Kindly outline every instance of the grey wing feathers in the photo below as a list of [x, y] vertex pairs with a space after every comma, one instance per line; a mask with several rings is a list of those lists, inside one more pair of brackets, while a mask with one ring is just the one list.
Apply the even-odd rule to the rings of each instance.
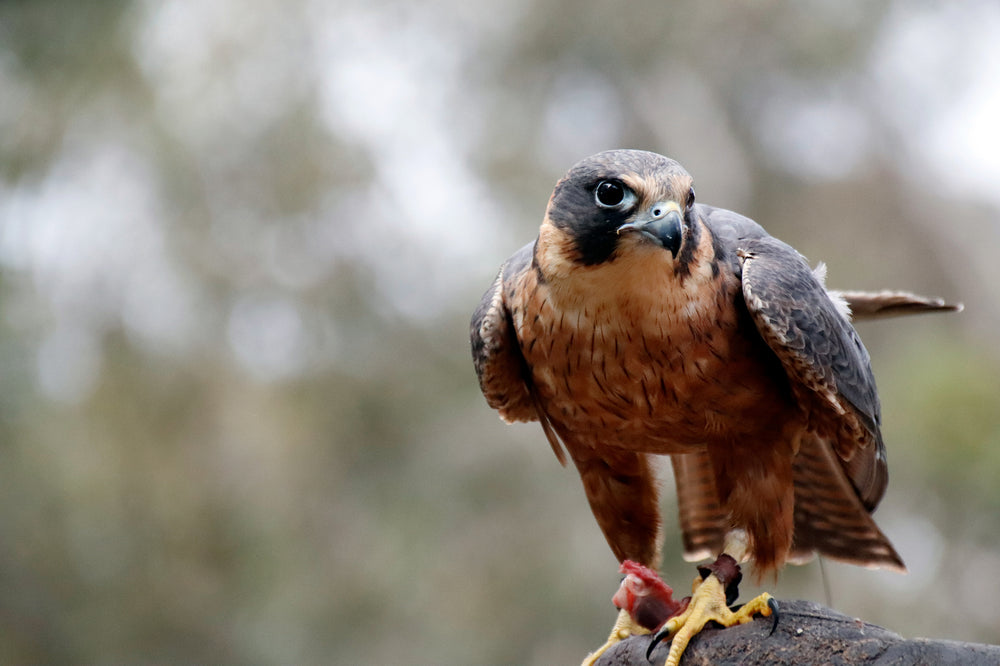
[[503, 264], [494, 282], [484, 294], [471, 320], [470, 335], [473, 359], [481, 389], [489, 405], [498, 411], [503, 419], [509, 422], [537, 420], [535, 401], [529, 388], [527, 370], [518, 342], [511, 317], [505, 298], [505, 283], [531, 260], [532, 244], [522, 248]]
[[515, 278], [524, 271], [530, 269], [534, 244], [532, 243], [521, 248], [504, 263], [490, 288], [486, 291], [473, 315], [470, 326], [470, 336], [473, 359], [481, 390], [488, 403], [507, 422], [529, 421], [538, 420], [560, 464], [566, 465], [567, 461], [564, 449], [533, 389], [530, 370], [522, 354], [507, 301]]
[[871, 509], [881, 500], [887, 480], [884, 446], [880, 434], [880, 407], [868, 353], [856, 332], [831, 299], [802, 256], [787, 244], [770, 237], [747, 240], [741, 243], [742, 283], [746, 305], [761, 335], [782, 362], [797, 397], [819, 420], [835, 426], [826, 433], [865, 506]]

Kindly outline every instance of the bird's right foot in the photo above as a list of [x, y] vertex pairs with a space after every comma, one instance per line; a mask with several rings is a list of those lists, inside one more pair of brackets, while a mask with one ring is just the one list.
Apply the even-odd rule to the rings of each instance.
[[773, 632], [777, 624], [778, 603], [770, 594], [764, 593], [734, 611], [728, 608], [738, 597], [738, 584], [742, 578], [740, 568], [735, 559], [722, 553], [712, 565], [699, 568], [700, 578], [695, 580], [693, 595], [687, 608], [683, 613], [669, 619], [654, 636], [647, 651], [647, 659], [659, 642], [670, 639], [672, 644], [664, 666], [678, 666], [682, 655], [692, 637], [703, 629], [707, 622], [714, 621], [725, 627], [751, 622], [754, 615], [774, 616]]

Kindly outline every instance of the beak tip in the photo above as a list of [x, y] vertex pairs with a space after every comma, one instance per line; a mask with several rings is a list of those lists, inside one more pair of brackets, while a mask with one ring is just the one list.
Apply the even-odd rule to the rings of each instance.
[[621, 236], [625, 231], [637, 231], [662, 247], [671, 251], [672, 256], [676, 258], [684, 235], [688, 227], [678, 212], [672, 210], [667, 215], [652, 219], [632, 222], [621, 225], [617, 229], [617, 235]]

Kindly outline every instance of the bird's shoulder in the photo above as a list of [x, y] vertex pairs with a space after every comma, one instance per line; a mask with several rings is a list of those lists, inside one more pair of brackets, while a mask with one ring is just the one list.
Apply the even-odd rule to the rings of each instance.
[[728, 253], [735, 253], [740, 243], [745, 241], [766, 238], [771, 238], [770, 234], [759, 224], [750, 218], [730, 210], [699, 203], [694, 206], [702, 222], [712, 235], [718, 248], [720, 247]]

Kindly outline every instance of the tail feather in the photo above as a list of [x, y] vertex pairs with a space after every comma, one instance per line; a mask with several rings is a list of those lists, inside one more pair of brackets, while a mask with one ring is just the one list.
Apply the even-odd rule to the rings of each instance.
[[[905, 572], [905, 565], [886, 536], [881, 532], [847, 476], [841, 462], [828, 443], [814, 436], [806, 436], [793, 463], [795, 501], [793, 542], [787, 560], [795, 564], [807, 563], [817, 552], [834, 559], [871, 568], [882, 568]], [[706, 451], [671, 456], [677, 491], [679, 516], [685, 560], [694, 561], [716, 556], [723, 550], [726, 536], [732, 528], [732, 519], [720, 503], [711, 462]]]
[[855, 291], [830, 291], [831, 296], [838, 297], [847, 303], [853, 320], [869, 319], [934, 312], [960, 312], [963, 308], [963, 304], [952, 304], [938, 298], [927, 297], [903, 291], [886, 291], [877, 292]]
[[827, 442], [814, 436], [805, 437], [793, 464], [795, 490], [794, 531], [792, 550], [789, 559], [793, 561], [807, 561], [814, 551], [841, 561], [871, 568], [885, 568], [902, 572], [906, 571], [903, 561], [887, 538], [877, 526], [849, 480], [839, 460]]
[[671, 459], [678, 499], [679, 520], [682, 534], [684, 557], [687, 561], [695, 561], [717, 556], [722, 550], [726, 534], [729, 530], [731, 522], [728, 514], [720, 503], [711, 462], [706, 451], [671, 455]]

